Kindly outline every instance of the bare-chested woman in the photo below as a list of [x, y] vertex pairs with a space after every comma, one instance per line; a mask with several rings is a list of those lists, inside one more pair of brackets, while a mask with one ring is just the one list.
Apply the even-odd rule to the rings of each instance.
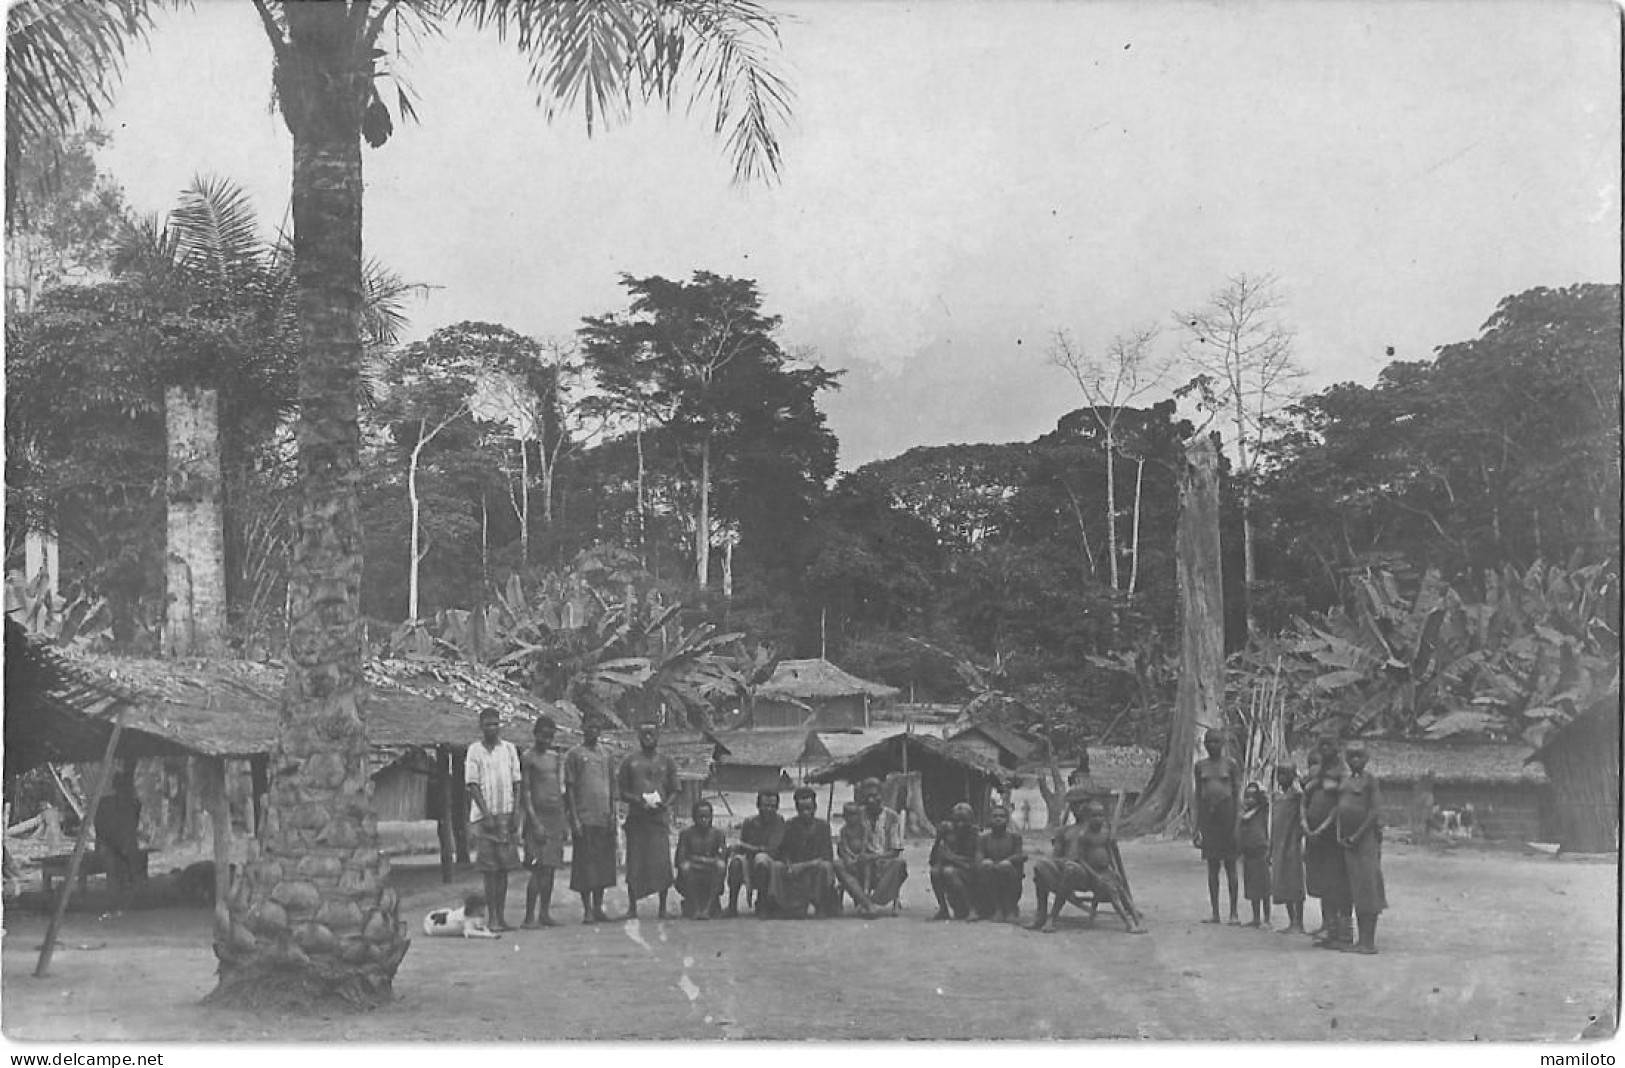
[[1235, 760], [1223, 752], [1230, 735], [1220, 727], [1206, 731], [1203, 744], [1208, 756], [1196, 764], [1194, 769], [1197, 818], [1195, 842], [1207, 864], [1211, 917], [1203, 922], [1215, 924], [1220, 923], [1219, 870], [1224, 867], [1229, 895], [1229, 924], [1240, 925], [1237, 905], [1238, 887], [1237, 871], [1239, 816], [1242, 787], [1240, 770]]

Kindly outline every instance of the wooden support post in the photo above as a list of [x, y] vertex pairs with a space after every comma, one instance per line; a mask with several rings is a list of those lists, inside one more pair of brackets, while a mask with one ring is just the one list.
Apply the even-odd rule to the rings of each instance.
[[82, 817], [68, 869], [53, 915], [48, 927], [34, 974], [36, 978], [44, 978], [47, 974], [54, 947], [83, 858], [99, 805], [112, 780], [118, 742], [121, 736], [124, 710], [122, 704], [115, 716], [95, 790]]
[[269, 791], [268, 754], [258, 754], [249, 758], [254, 819], [254, 832], [257, 838], [263, 835], [266, 814], [269, 803]]
[[459, 759], [455, 747], [448, 747], [452, 772], [452, 830], [455, 846], [455, 854], [457, 863], [466, 865], [471, 863], [468, 840], [467, 815], [467, 798], [463, 762]]
[[216, 933], [223, 939], [230, 933], [229, 901], [231, 886], [231, 850], [232, 832], [226, 763], [223, 758], [209, 760], [205, 766], [206, 785], [205, 794], [212, 825], [212, 849], [215, 872], [215, 899], [214, 910]]
[[452, 765], [455, 759], [452, 749], [447, 746], [439, 746], [436, 750], [436, 763], [440, 802], [437, 814], [437, 829], [439, 841], [442, 881], [447, 885], [454, 880], [454, 852], [455, 848], [453, 836], [454, 810]]

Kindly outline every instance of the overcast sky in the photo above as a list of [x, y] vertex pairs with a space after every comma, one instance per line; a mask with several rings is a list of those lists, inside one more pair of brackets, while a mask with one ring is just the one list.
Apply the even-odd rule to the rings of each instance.
[[[462, 319], [492, 320], [538, 336], [571, 334], [582, 317], [624, 307], [619, 272], [683, 277], [696, 268], [756, 278], [787, 346], [811, 345], [824, 365], [848, 370], [842, 391], [824, 401], [846, 469], [918, 444], [1031, 439], [1080, 402], [1075, 385], [1044, 358], [1051, 332], [1067, 326], [1087, 345], [1201, 302], [1232, 273], [1278, 274], [1311, 389], [1340, 380], [1373, 381], [1390, 345], [1405, 359], [1474, 335], [1501, 297], [1538, 285], [1620, 281], [1620, 134], [1618, 14], [1609, 2], [1183, 2], [767, 2], [784, 15], [782, 68], [797, 93], [781, 182], [740, 188], [704, 117], [649, 111], [589, 140], [578, 120], [543, 121], [522, 60], [493, 39], [456, 30], [407, 52], [421, 120], [366, 157], [366, 250], [407, 278], [439, 287], [413, 309], [413, 337]], [[194, 173], [227, 176], [248, 188], [270, 226], [287, 211], [290, 137], [270, 108], [270, 53], [248, 0], [196, 0], [195, 10], [163, 15], [150, 47], [133, 55], [111, 122], [115, 142], [102, 159], [139, 211], [167, 210]]]

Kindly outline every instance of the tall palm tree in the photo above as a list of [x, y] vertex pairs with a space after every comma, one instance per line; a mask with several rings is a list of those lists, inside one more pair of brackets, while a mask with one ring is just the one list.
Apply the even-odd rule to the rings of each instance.
[[[275, 96], [293, 141], [294, 300], [299, 327], [297, 532], [290, 588], [288, 670], [272, 764], [271, 807], [261, 853], [230, 892], [230, 922], [215, 932], [221, 977], [213, 998], [236, 1003], [366, 1007], [387, 999], [409, 942], [376, 840], [376, 818], [367, 799], [368, 747], [365, 724], [364, 635], [359, 613], [362, 538], [358, 501], [358, 398], [362, 352], [362, 139], [377, 148], [393, 133], [391, 112], [379, 90], [382, 35], [460, 22], [495, 31], [530, 57], [532, 81], [547, 114], [581, 108], [590, 130], [641, 100], [709, 100], [740, 179], [771, 176], [780, 164], [777, 131], [788, 117], [790, 91], [769, 65], [768, 47], [776, 45], [776, 20], [750, 0], [252, 0], [273, 51]], [[83, 53], [69, 51], [62, 66], [87, 73], [78, 116], [104, 95], [106, 63], [77, 63]], [[49, 78], [19, 82], [30, 103], [51, 99]], [[8, 36], [8, 75], [29, 74], [25, 56], [13, 67], [13, 40]], [[411, 115], [408, 97], [398, 89], [396, 114]], [[144, 16], [147, 5], [119, 0]]]

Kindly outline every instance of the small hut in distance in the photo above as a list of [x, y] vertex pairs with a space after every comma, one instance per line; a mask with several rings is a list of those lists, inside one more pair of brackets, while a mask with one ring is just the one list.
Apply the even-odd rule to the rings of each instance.
[[906, 813], [910, 833], [931, 834], [930, 825], [946, 820], [955, 804], [967, 801], [980, 816], [987, 812], [994, 790], [1013, 788], [1018, 776], [978, 752], [929, 734], [896, 733], [854, 754], [813, 771], [804, 779], [809, 784], [858, 783], [870, 777], [886, 780], [888, 804]]
[[742, 729], [719, 734], [718, 738], [726, 751], [713, 767], [710, 786], [718, 791], [743, 792], [791, 788], [801, 781], [806, 770], [823, 765], [831, 760], [831, 753], [817, 732], [805, 727]]
[[826, 659], [781, 660], [768, 681], [757, 688], [754, 699], [754, 725], [758, 727], [801, 727], [827, 728], [844, 727], [868, 728], [872, 711], [875, 706], [887, 704], [900, 694], [897, 688], [859, 678], [846, 672]]

